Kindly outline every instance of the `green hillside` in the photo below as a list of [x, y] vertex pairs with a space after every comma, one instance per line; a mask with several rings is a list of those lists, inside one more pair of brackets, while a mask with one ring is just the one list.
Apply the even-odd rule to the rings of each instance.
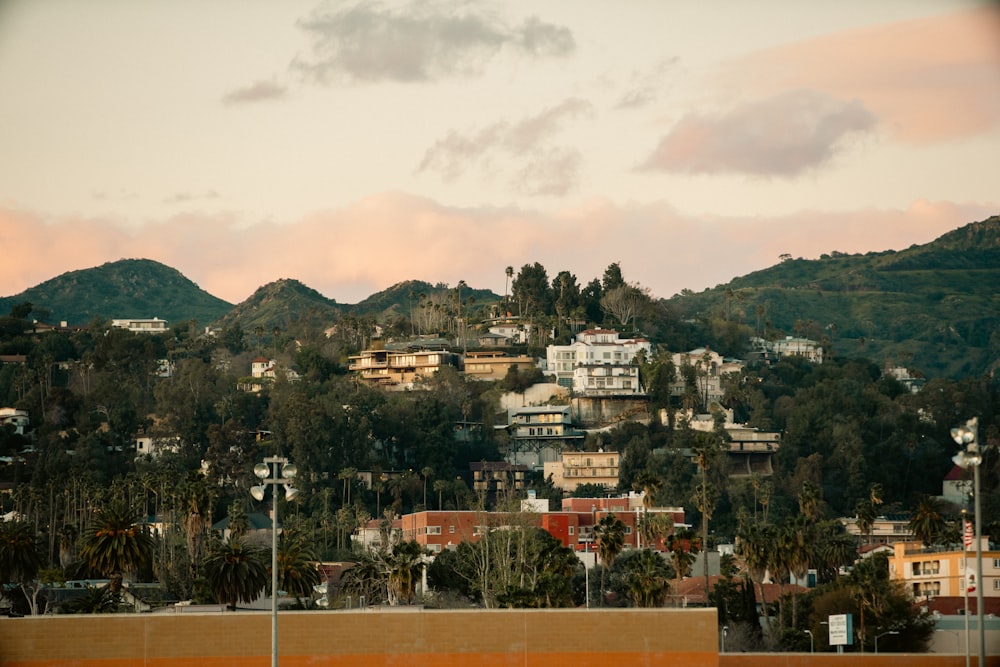
[[929, 376], [956, 377], [981, 374], [995, 367], [1000, 356], [1000, 260], [1000, 216], [959, 228], [928, 244], [903, 250], [853, 255], [834, 253], [816, 260], [788, 259], [773, 267], [747, 275], [698, 294], [686, 293], [668, 300], [684, 318], [738, 320], [763, 335], [800, 335], [823, 341], [835, 354], [866, 357], [913, 367]]
[[259, 288], [247, 299], [234, 307], [220, 320], [216, 324], [224, 328], [238, 324], [245, 332], [251, 332], [258, 328], [269, 333], [276, 329], [287, 330], [292, 322], [307, 323], [311, 327], [325, 329], [341, 318], [342, 308], [333, 300], [325, 297], [315, 290], [294, 279], [282, 279], [267, 284]]
[[64, 321], [72, 325], [86, 324], [95, 318], [107, 319], [124, 318], [160, 318], [172, 323], [193, 319], [205, 324], [218, 319], [228, 312], [232, 305], [206, 292], [175, 269], [148, 259], [123, 259], [93, 268], [68, 272], [40, 284], [14, 296], [0, 298], [0, 313], [6, 314], [17, 304], [29, 302], [34, 306], [32, 317], [52, 323]]

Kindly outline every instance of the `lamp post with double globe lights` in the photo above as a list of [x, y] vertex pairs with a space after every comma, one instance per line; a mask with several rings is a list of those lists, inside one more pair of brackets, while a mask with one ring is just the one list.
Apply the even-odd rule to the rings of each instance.
[[985, 665], [985, 640], [983, 607], [982, 562], [982, 548], [981, 539], [982, 531], [981, 516], [980, 467], [983, 459], [978, 440], [978, 417], [973, 417], [960, 426], [951, 429], [951, 435], [954, 441], [962, 447], [952, 461], [962, 469], [973, 468], [974, 518], [974, 533], [976, 560], [975, 579], [977, 606], [977, 618], [979, 638], [978, 665]]
[[277, 485], [283, 486], [286, 502], [294, 499], [298, 494], [298, 490], [290, 486], [297, 473], [296, 466], [283, 457], [266, 457], [262, 463], [258, 463], [254, 468], [254, 474], [261, 480], [261, 484], [250, 488], [250, 493], [255, 500], [262, 501], [266, 494], [267, 486], [273, 486], [272, 493], [272, 548], [271, 571], [272, 575], [271, 602], [272, 625], [271, 630], [271, 666], [278, 667], [278, 621], [277, 617], [278, 577], [277, 557], [278, 515]]

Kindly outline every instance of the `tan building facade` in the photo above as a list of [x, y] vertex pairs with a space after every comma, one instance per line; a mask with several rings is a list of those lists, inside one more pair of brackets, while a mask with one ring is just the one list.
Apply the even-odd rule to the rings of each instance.
[[547, 479], [551, 475], [553, 486], [572, 493], [580, 484], [595, 484], [617, 490], [619, 480], [620, 452], [587, 452], [563, 451], [559, 461], [544, 463], [544, 474]]

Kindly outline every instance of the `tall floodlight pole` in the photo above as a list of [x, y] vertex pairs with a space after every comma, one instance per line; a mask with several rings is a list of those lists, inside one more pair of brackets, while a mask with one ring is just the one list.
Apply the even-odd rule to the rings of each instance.
[[978, 442], [978, 417], [973, 417], [960, 426], [951, 429], [951, 434], [955, 442], [963, 447], [952, 460], [964, 470], [972, 466], [973, 472], [975, 543], [976, 560], [975, 577], [977, 608], [977, 619], [979, 639], [978, 665], [985, 665], [985, 634], [984, 630], [982, 564], [982, 547], [981, 540], [982, 532], [980, 478], [980, 469], [982, 457]]
[[[251, 487], [250, 491], [253, 498], [259, 501], [263, 500], [268, 486], [276, 487], [281, 484], [284, 488], [286, 500], [291, 500], [298, 495], [298, 490], [289, 485], [298, 472], [296, 466], [283, 457], [266, 457], [263, 463], [258, 463], [254, 468], [254, 473], [261, 481], [261, 485]], [[271, 580], [272, 584], [271, 593], [271, 666], [278, 667], [278, 624], [277, 605], [278, 589], [277, 538], [279, 530], [277, 488], [272, 488], [272, 519]]]

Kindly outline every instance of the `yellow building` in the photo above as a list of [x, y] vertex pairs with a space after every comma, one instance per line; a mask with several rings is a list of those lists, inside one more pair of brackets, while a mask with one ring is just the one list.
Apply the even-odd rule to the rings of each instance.
[[[917, 601], [940, 597], [963, 597], [967, 576], [975, 576], [975, 549], [969, 551], [928, 549], [915, 542], [895, 542], [893, 546], [894, 552], [889, 561], [889, 573], [891, 578], [903, 580]], [[1000, 597], [1000, 551], [989, 550], [988, 538], [983, 538], [982, 566], [983, 574], [983, 597]]]

